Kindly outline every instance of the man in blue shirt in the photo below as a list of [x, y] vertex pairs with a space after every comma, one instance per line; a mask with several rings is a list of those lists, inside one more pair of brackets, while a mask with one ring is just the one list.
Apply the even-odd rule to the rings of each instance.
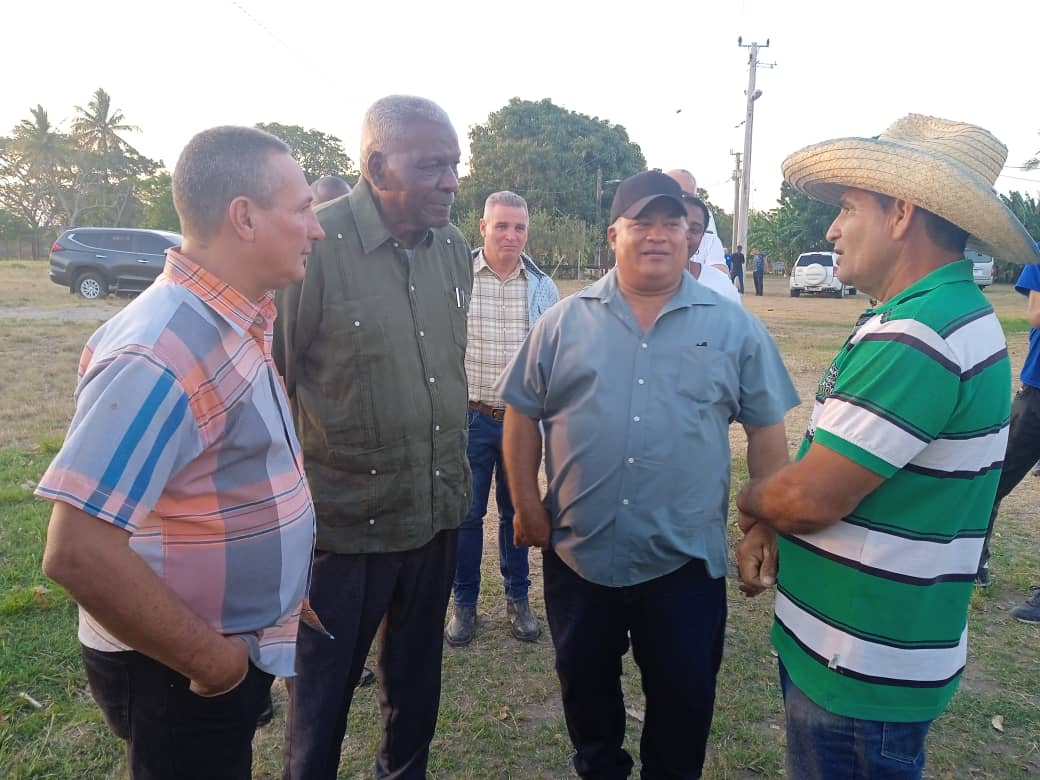
[[[1014, 289], [1028, 298], [1027, 317], [1030, 325], [1029, 348], [1020, 376], [1022, 387], [1013, 400], [1008, 443], [989, 528], [975, 582], [984, 587], [990, 584], [989, 545], [1000, 503], [1018, 484], [1040, 457], [1040, 265], [1026, 265], [1020, 275]], [[1012, 611], [1012, 615], [1023, 623], [1040, 624], [1040, 586], [1033, 586], [1030, 598]]]
[[[575, 748], [574, 765], [579, 777], [626, 778], [634, 763], [622, 746], [626, 717], [620, 680], [621, 660], [631, 641], [646, 697], [646, 714], [640, 751], [643, 777], [699, 778], [711, 721], [726, 615], [725, 582], [730, 468], [729, 423], [741, 422], [748, 436], [748, 467], [753, 474], [768, 474], [788, 461], [783, 415], [799, 401], [773, 342], [758, 319], [698, 284], [686, 272], [686, 214], [679, 185], [665, 174], [647, 171], [624, 180], [615, 194], [607, 236], [618, 263], [602, 280], [548, 310], [536, 324], [497, 386], [507, 406], [503, 443], [517, 542], [542, 547], [545, 600], [568, 729]], [[759, 562], [773, 559], [767, 538], [754, 532], [741, 543], [757, 550]], [[545, 427], [547, 492], [543, 502], [537, 479], [543, 440], [539, 423]]]

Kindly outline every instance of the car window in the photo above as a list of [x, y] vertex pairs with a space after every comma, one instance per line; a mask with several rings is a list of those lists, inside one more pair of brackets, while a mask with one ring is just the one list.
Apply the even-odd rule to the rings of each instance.
[[82, 231], [73, 237], [81, 243], [92, 247], [115, 251], [121, 251], [128, 252], [132, 251], [132, 244], [133, 234], [124, 232], [112, 231], [97, 232], [91, 231]]
[[171, 242], [162, 236], [150, 233], [134, 234], [134, 251], [141, 253], [145, 253], [161, 255], [165, 253], [166, 249], [173, 245]]
[[828, 253], [812, 253], [810, 254], [804, 254], [799, 257], [796, 264], [798, 266], [807, 266], [813, 264], [818, 264], [822, 266], [829, 267], [833, 266], [833, 257]]

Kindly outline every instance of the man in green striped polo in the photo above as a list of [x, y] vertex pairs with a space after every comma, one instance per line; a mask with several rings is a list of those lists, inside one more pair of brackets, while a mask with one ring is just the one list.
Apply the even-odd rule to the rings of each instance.
[[1026, 231], [991, 189], [1006, 158], [1006, 147], [981, 127], [911, 114], [877, 137], [839, 139], [809, 146], [784, 161], [784, 177], [799, 191], [842, 208], [827, 234], [839, 257], [839, 275], [844, 283], [864, 290], [879, 302], [863, 314], [818, 385], [813, 413], [796, 461], [770, 476], [749, 482], [737, 497], [741, 527], [749, 537], [737, 550], [745, 590], [754, 593], [771, 583], [775, 564], [760, 541], [772, 530], [778, 534], [779, 571], [772, 638], [779, 656], [787, 722], [788, 778], [921, 778], [925, 760], [924, 742], [931, 722], [948, 706], [966, 662], [967, 608], [1006, 448], [1011, 390], [1010, 367], [1004, 335], [992, 308], [973, 282], [972, 263], [963, 257], [968, 240], [995, 256], [1027, 263], [1040, 259]]

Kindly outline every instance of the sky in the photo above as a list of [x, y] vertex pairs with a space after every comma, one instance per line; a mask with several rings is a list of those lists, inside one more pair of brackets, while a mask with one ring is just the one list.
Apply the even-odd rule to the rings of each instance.
[[755, 104], [751, 166], [751, 208], [769, 210], [779, 194], [782, 159], [800, 147], [829, 138], [876, 135], [898, 117], [915, 112], [975, 123], [993, 132], [1010, 150], [997, 190], [1040, 194], [1040, 171], [1024, 172], [1018, 167], [1040, 151], [1040, 105], [1034, 35], [1040, 21], [1040, 3], [1014, 0], [965, 1], [881, 0], [856, 4], [805, 0], [743, 0], [574, 3], [540, 0], [517, 3], [415, 0], [314, 2], [263, 0], [75, 0], [5, 3], [4, 72], [0, 82], [0, 135], [6, 134], [39, 103], [63, 129], [99, 86], [140, 130], [127, 138], [142, 153], [171, 167], [191, 135], [211, 125], [277, 122], [314, 128], [339, 137], [356, 162], [362, 114], [375, 99], [396, 92], [430, 97], [445, 108], [459, 132], [465, 169], [468, 130], [516, 97], [528, 100], [552, 99], [556, 104], [624, 126], [652, 167], [691, 169], [714, 203], [733, 210], [732, 151], [743, 151], [749, 50], [736, 42], [770, 44], [760, 52], [756, 82], [763, 95]]

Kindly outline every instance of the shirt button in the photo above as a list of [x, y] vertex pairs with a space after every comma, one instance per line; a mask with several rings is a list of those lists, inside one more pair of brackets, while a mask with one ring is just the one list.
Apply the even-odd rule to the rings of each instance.
[[377, 470], [375, 469], [371, 469], [370, 473], [371, 475], [375, 475], [377, 474]]
[[410, 285], [410, 289], [413, 293], [415, 291], [415, 287], [414, 285]]
[[343, 237], [342, 233], [338, 233], [336, 238], [341, 240]]
[[425, 335], [423, 330], [420, 330], [419, 332], [419, 336], [422, 337]]
[[622, 502], [622, 504], [627, 506], [630, 503], [628, 499], [623, 499]]
[[430, 377], [429, 379], [429, 383], [435, 383], [435, 379], [434, 377]]
[[259, 315], [254, 318], [253, 324], [256, 326], [260, 326], [264, 325], [264, 320], [262, 316]]
[[370, 518], [368, 522], [369, 522], [370, 525], [374, 525], [375, 523], [375, 522], [374, 518]]
[[638, 415], [633, 417], [633, 421], [635, 422], [639, 422], [641, 418]]
[[635, 461], [633, 457], [629, 457], [627, 460], [627, 461], [629, 464], [633, 464]]
[[[360, 321], [355, 320], [354, 323], [355, 327], [360, 327]], [[640, 381], [642, 381], [641, 379]]]
[[647, 349], [648, 348], [648, 344], [644, 342], [640, 344], [643, 349]]
[[441, 427], [439, 425], [435, 425], [435, 431], [440, 431]]
[[439, 469], [437, 471], [436, 469], [434, 473], [435, 475], [436, 476], [440, 476], [440, 472]]
[[638, 384], [641, 385], [645, 384], [645, 379], [641, 378], [638, 379]]
[[394, 248], [400, 248], [400, 244], [398, 242], [394, 242]]
[[450, 238], [448, 238], [447, 240], [446, 238], [446, 243], [450, 245], [452, 242]]

